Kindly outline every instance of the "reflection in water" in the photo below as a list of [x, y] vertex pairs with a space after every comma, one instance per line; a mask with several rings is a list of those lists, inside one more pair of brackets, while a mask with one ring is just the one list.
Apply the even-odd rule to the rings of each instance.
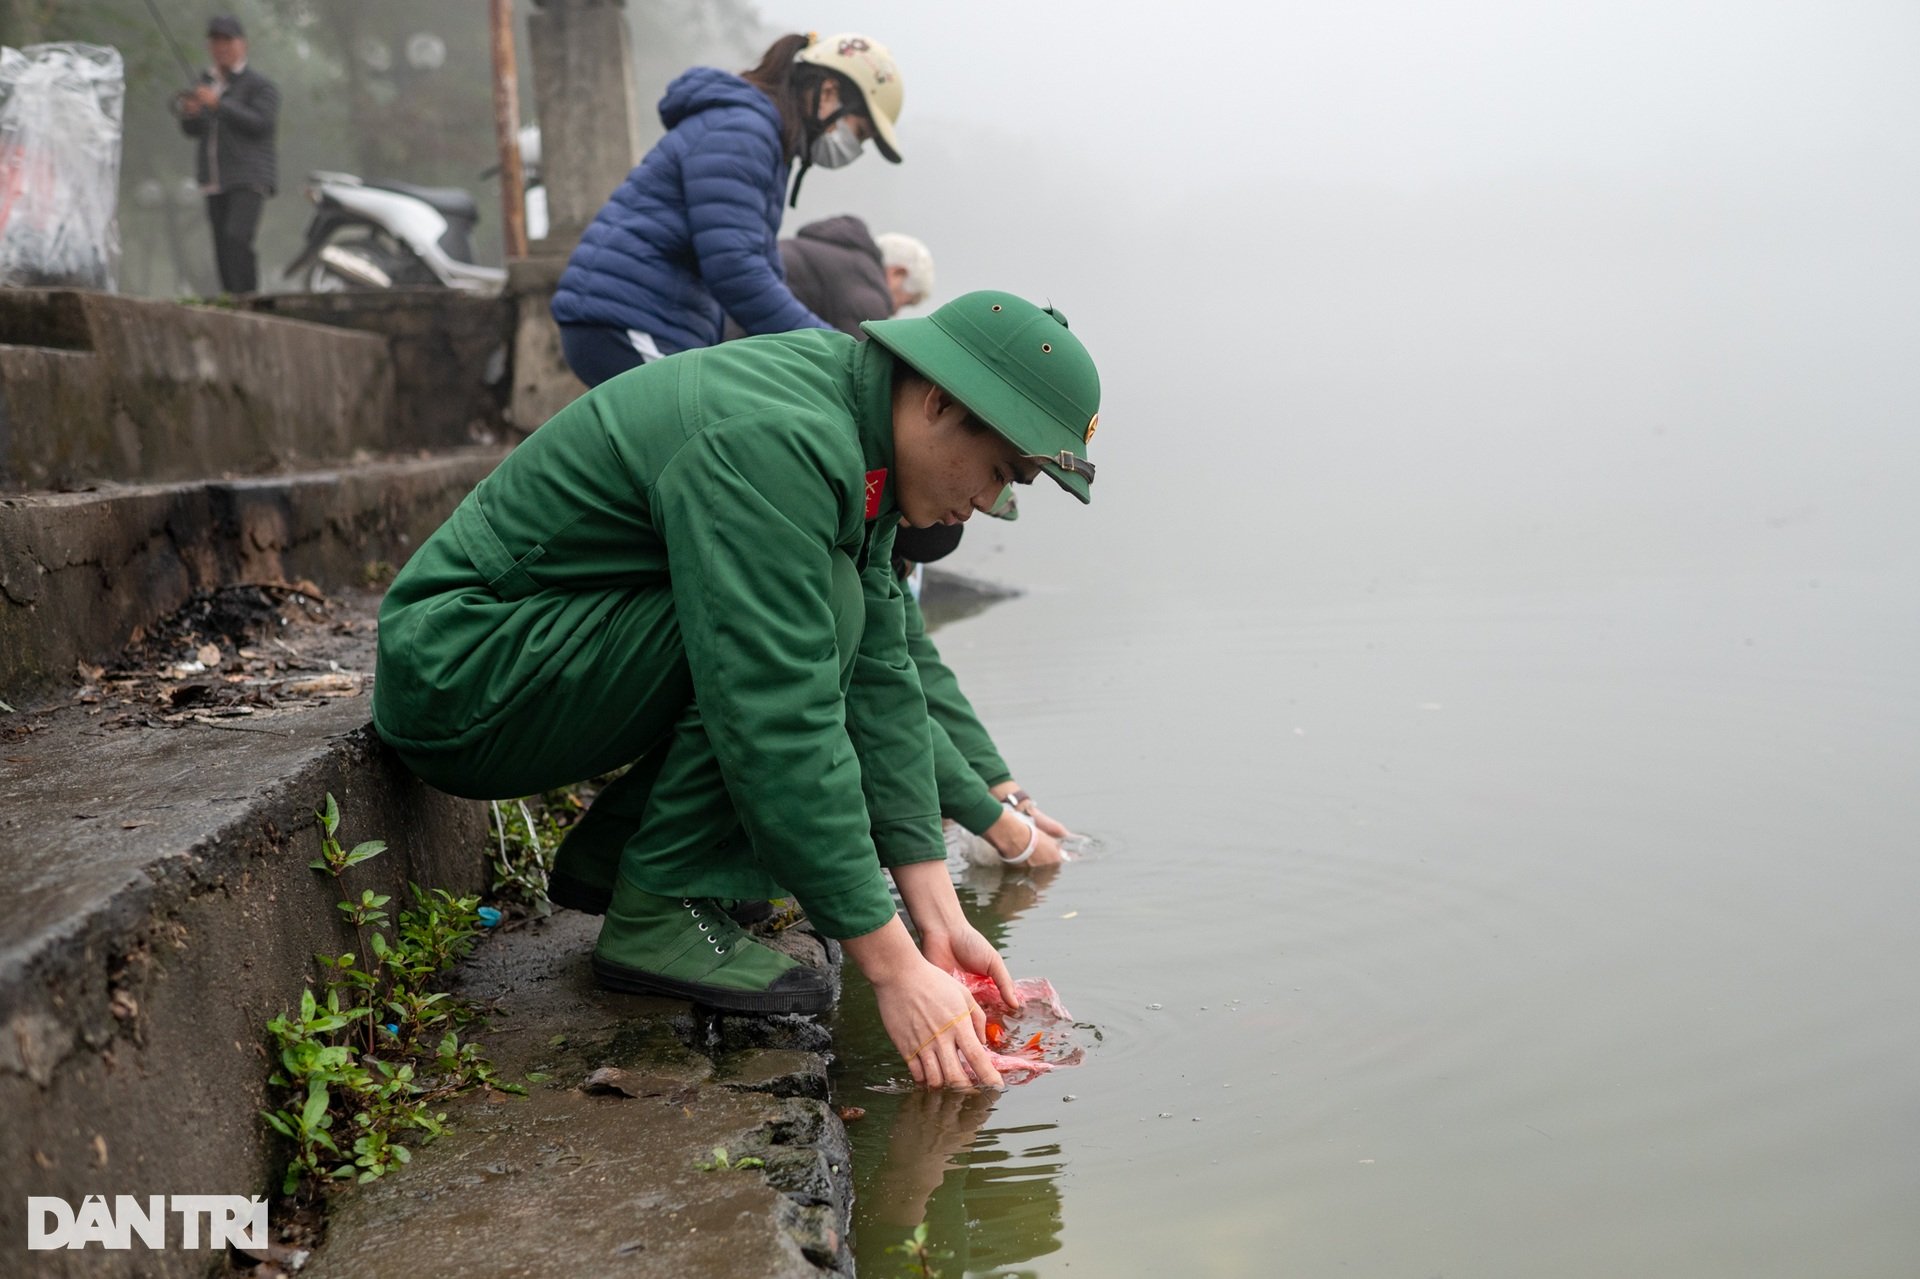
[[[870, 992], [851, 965], [846, 970], [847, 991], [834, 1024], [836, 1091], [842, 1102], [864, 1105], [867, 1115], [850, 1126], [854, 1154], [856, 1263], [864, 1274], [893, 1274], [902, 1264], [884, 1251], [926, 1221], [930, 1247], [950, 1255], [940, 1266], [945, 1274], [1028, 1274], [1012, 1267], [1058, 1250], [1063, 1222], [1060, 1193], [1061, 1151], [1051, 1122], [987, 1128], [1001, 1094], [892, 1088], [905, 1071], [883, 1030]], [[1012, 873], [953, 865], [969, 918], [994, 945], [1003, 946], [1009, 922], [1039, 903], [1059, 867]]]

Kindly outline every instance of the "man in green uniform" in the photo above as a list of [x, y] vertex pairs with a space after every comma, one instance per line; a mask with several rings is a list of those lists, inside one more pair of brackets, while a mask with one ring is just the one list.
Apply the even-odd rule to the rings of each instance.
[[[831, 1004], [828, 978], [748, 938], [716, 902], [790, 894], [873, 983], [884, 1023], [917, 1080], [932, 1085], [1000, 1082], [981, 1047], [985, 1020], [946, 968], [990, 975], [1011, 998], [1011, 980], [995, 949], [964, 919], [945, 869], [927, 706], [911, 661], [890, 553], [895, 526], [960, 521], [1042, 472], [1087, 502], [1100, 386], [1092, 360], [1061, 317], [1003, 292], [963, 295], [927, 317], [867, 323], [870, 343], [821, 329], [751, 339], [651, 363], [600, 386], [552, 418], [477, 487], [398, 575], [382, 608], [375, 727], [422, 778], [452, 793], [479, 798], [527, 794], [633, 765], [590, 809], [600, 838], [619, 847], [617, 875], [593, 962], [599, 981], [614, 989], [664, 993], [733, 1012], [822, 1012]], [[922, 939], [919, 951], [897, 916], [882, 870], [889, 872]]]
[[907, 644], [928, 705], [935, 772], [941, 815], [993, 847], [1003, 865], [1056, 866], [1066, 859], [1057, 840], [1070, 834], [1066, 827], [1043, 812], [1017, 781], [929, 635], [917, 602], [909, 591], [903, 599]]

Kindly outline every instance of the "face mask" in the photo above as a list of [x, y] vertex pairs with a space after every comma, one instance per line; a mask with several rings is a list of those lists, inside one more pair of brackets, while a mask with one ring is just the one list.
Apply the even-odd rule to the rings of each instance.
[[814, 165], [826, 169], [835, 169], [851, 163], [862, 155], [863, 143], [854, 132], [850, 119], [842, 119], [835, 127], [823, 133], [814, 140], [810, 149], [810, 157]]

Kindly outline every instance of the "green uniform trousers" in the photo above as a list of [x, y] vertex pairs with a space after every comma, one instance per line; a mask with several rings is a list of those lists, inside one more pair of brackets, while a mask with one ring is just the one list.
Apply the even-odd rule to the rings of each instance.
[[[564, 842], [560, 863], [570, 877], [611, 889], [616, 870], [636, 887], [662, 896], [761, 899], [786, 893], [754, 855], [727, 792], [716, 756], [703, 725], [668, 587], [609, 591], [611, 608], [552, 679], [502, 707], [489, 732], [457, 748], [400, 748], [401, 759], [428, 783], [459, 796], [494, 799], [529, 795], [632, 766], [600, 793]], [[831, 599], [843, 698], [850, 682], [866, 616], [859, 574], [849, 556], [834, 552]]]

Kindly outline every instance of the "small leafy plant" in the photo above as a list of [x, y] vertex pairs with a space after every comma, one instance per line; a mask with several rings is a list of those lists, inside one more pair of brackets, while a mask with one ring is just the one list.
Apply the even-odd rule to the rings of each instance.
[[695, 1167], [701, 1171], [735, 1171], [766, 1167], [764, 1159], [750, 1156], [730, 1160], [727, 1150], [723, 1147], [715, 1146], [710, 1159], [696, 1162]]
[[385, 842], [377, 840], [362, 842], [350, 850], [344, 850], [335, 837], [339, 824], [339, 809], [330, 791], [326, 796], [324, 807], [315, 813], [322, 827], [322, 856], [309, 864], [311, 868], [326, 871], [336, 877], [348, 868], [384, 852], [386, 848]]
[[[429, 1141], [444, 1132], [446, 1115], [436, 1104], [478, 1085], [523, 1094], [522, 1086], [500, 1081], [478, 1043], [461, 1041], [459, 1030], [476, 1016], [471, 1008], [430, 985], [470, 950], [484, 926], [478, 898], [410, 885], [411, 905], [390, 916], [391, 896], [366, 890], [336, 906], [360, 939], [357, 951], [316, 956], [324, 975], [320, 988], [303, 990], [297, 1013], [277, 1016], [266, 1024], [279, 1062], [269, 1082], [288, 1096], [285, 1104], [262, 1115], [294, 1148], [283, 1181], [284, 1194], [343, 1180], [372, 1181], [411, 1159], [408, 1140]], [[334, 837], [339, 823], [338, 807], [330, 793], [320, 811], [323, 856], [311, 865], [334, 876], [385, 851], [383, 841], [368, 841], [344, 851]]]
[[927, 1224], [922, 1221], [906, 1239], [896, 1244], [888, 1245], [885, 1250], [888, 1254], [895, 1254], [905, 1257], [909, 1268], [907, 1273], [920, 1279], [940, 1279], [941, 1272], [933, 1263], [950, 1259], [951, 1251], [930, 1247]]

